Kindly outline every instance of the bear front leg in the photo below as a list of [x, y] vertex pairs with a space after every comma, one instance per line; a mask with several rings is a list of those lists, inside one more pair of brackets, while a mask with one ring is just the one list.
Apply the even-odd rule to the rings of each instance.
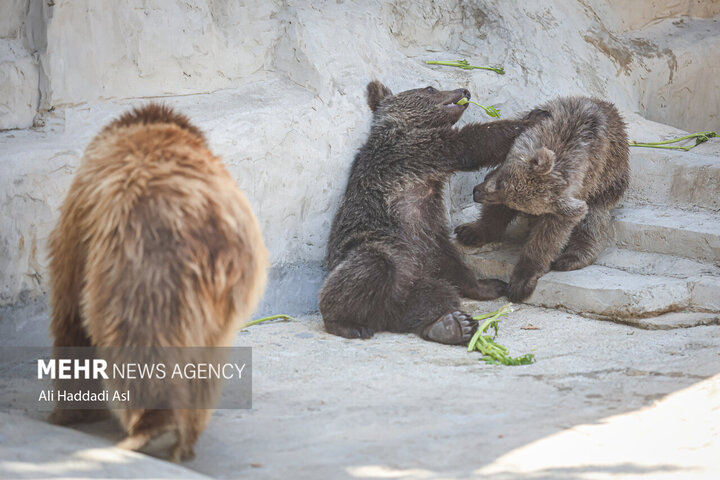
[[547, 214], [538, 218], [530, 233], [519, 260], [515, 266], [510, 279], [507, 296], [511, 302], [520, 302], [525, 300], [534, 292], [538, 279], [549, 270], [553, 260], [559, 256], [567, 243], [573, 229], [577, 223], [576, 219]]
[[447, 139], [442, 146], [445, 157], [450, 159], [454, 165], [453, 171], [471, 171], [500, 164], [506, 157], [516, 138], [527, 128], [550, 116], [549, 112], [539, 109], [535, 109], [519, 120], [502, 120], [485, 123], [471, 123], [458, 130], [456, 134]]
[[500, 241], [508, 225], [516, 216], [518, 212], [502, 204], [488, 204], [482, 206], [482, 211], [480, 217], [476, 221], [463, 224], [455, 228], [455, 232], [458, 240], [462, 245], [473, 247], [479, 247], [485, 244]]
[[448, 146], [446, 150], [453, 152], [456, 162], [456, 170], [471, 171], [484, 167], [490, 167], [500, 164], [506, 157], [516, 137], [535, 122], [531, 120], [502, 120], [483, 124], [475, 123], [464, 126], [452, 140], [453, 144]]
[[494, 299], [505, 295], [507, 284], [500, 280], [491, 279], [483, 280], [478, 280], [474, 271], [464, 262], [460, 253], [448, 238], [444, 238], [439, 241], [441, 254], [439, 260], [439, 276], [447, 280], [458, 289], [460, 296], [471, 299], [481, 301]]

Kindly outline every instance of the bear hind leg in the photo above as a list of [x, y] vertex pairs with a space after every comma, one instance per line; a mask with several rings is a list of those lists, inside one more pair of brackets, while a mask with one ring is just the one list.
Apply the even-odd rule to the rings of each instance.
[[559, 271], [569, 271], [586, 267], [594, 262], [609, 240], [610, 218], [609, 212], [605, 209], [591, 208], [586, 215], [575, 227], [563, 252], [552, 264], [552, 269]]
[[456, 287], [444, 280], [427, 278], [414, 286], [406, 302], [406, 307], [397, 331], [404, 332], [414, 332], [424, 339], [440, 343], [456, 345], [467, 343], [477, 328], [478, 323], [469, 316], [461, 311], [461, 300]]
[[327, 277], [319, 296], [319, 305], [326, 330], [330, 333], [347, 338], [357, 338], [366, 339], [372, 337], [376, 331], [387, 330], [389, 326], [396, 323], [403, 302], [402, 293], [404, 289], [399, 284], [402, 280], [398, 272], [401, 268], [396, 264], [401, 261], [399, 257], [380, 247], [363, 247], [351, 252], [346, 259], [334, 268]]

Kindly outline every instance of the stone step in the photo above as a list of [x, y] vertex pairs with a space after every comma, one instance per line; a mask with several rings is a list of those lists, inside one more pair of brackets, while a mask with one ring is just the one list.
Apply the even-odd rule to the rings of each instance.
[[[537, 288], [527, 303], [550, 308], [560, 308], [579, 313], [608, 317], [618, 320], [654, 316], [669, 312], [698, 310], [711, 313], [720, 312], [720, 269], [714, 265], [701, 263], [672, 256], [630, 251], [613, 248], [605, 251], [595, 264], [579, 270], [568, 272], [548, 272], [538, 282]], [[521, 249], [521, 244], [502, 245], [494, 244], [477, 249], [461, 248], [467, 262], [481, 278], [499, 278], [508, 281]]]
[[[707, 211], [691, 211], [667, 207], [634, 205], [618, 208], [612, 211], [613, 222], [612, 227], [611, 245], [624, 249], [682, 257], [705, 264], [720, 264], [720, 215]], [[507, 228], [503, 238], [504, 242], [516, 243], [524, 241], [529, 231], [528, 218], [520, 217]]]
[[643, 148], [631, 148], [630, 153], [631, 181], [624, 198], [624, 204], [652, 204], [665, 205], [682, 208], [702, 208], [716, 211], [720, 210], [720, 158], [712, 155], [688, 152]]
[[616, 209], [613, 213], [614, 240], [617, 247], [645, 252], [674, 255], [706, 262], [718, 262], [720, 258], [720, 215], [709, 212], [683, 210], [665, 207], [649, 206], [635, 206]]

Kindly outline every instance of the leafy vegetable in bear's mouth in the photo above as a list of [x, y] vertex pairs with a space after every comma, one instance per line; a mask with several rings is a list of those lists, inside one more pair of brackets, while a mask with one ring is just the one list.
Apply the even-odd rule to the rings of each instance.
[[490, 67], [476, 66], [470, 65], [468, 61], [464, 59], [460, 60], [454, 61], [425, 61], [426, 64], [431, 65], [436, 65], [456, 67], [466, 70], [479, 69], [494, 71], [496, 73], [502, 75], [506, 74], [503, 67]]
[[266, 321], [278, 319], [289, 320], [295, 320], [291, 316], [283, 314], [274, 315], [265, 317], [248, 322], [244, 325], [243, 329]]
[[[485, 320], [478, 328], [468, 344], [468, 353], [476, 350], [483, 354], [482, 360], [490, 364], [500, 364], [508, 366], [525, 365], [534, 363], [535, 359], [534, 354], [528, 354], [517, 357], [513, 357], [509, 356], [509, 351], [506, 347], [495, 342], [495, 338], [498, 332], [498, 325], [501, 316], [505, 316], [513, 311], [512, 304], [508, 303], [496, 311], [473, 317], [476, 321]], [[493, 328], [496, 334], [492, 337], [486, 334], [489, 328]]]
[[[659, 142], [642, 142], [630, 141], [628, 146], [639, 147], [672, 149], [688, 151], [696, 146], [709, 140], [709, 138], [714, 138], [719, 136], [716, 132], [710, 131], [704, 131], [677, 138]], [[670, 144], [692, 139], [695, 138], [695, 145], [682, 146], [668, 145]]]
[[475, 102], [471, 101], [464, 97], [455, 103], [458, 105], [465, 105], [469, 103], [475, 104], [480, 107], [491, 117], [500, 118], [500, 112], [495, 107], [491, 106], [484, 106]]

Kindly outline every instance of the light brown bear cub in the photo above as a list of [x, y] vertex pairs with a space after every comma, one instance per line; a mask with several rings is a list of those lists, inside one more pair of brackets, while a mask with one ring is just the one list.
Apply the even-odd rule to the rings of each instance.
[[[266, 280], [267, 254], [256, 219], [247, 200], [218, 158], [212, 154], [202, 133], [184, 116], [165, 106], [152, 103], [127, 113], [107, 126], [90, 142], [61, 210], [61, 217], [50, 238], [50, 278], [52, 310], [51, 328], [55, 346], [142, 347], [227, 346], [260, 299]], [[192, 456], [194, 443], [208, 422], [212, 410], [114, 410], [128, 434], [120, 446], [139, 450], [155, 437], [167, 431], [175, 431], [177, 440], [169, 455], [175, 462]], [[97, 420], [108, 412], [95, 410], [68, 410], [56, 408], [48, 420], [60, 424]], [[205, 395], [201, 392], [177, 391], [171, 395]]]
[[625, 124], [615, 107], [611, 103], [584, 97], [557, 98], [539, 108], [550, 113], [550, 117], [529, 128], [516, 139], [505, 161], [474, 189], [474, 201], [483, 203], [482, 215], [477, 221], [459, 226], [456, 230], [458, 239], [463, 245], [474, 246], [499, 241], [508, 224], [520, 212], [531, 216], [531, 231], [520, 258], [511, 275], [507, 296], [511, 301], [519, 302], [533, 294], [538, 278], [551, 268], [558, 270], [572, 270], [584, 267], [594, 262], [607, 241], [610, 224], [609, 210], [620, 200], [629, 183], [629, 151]]

